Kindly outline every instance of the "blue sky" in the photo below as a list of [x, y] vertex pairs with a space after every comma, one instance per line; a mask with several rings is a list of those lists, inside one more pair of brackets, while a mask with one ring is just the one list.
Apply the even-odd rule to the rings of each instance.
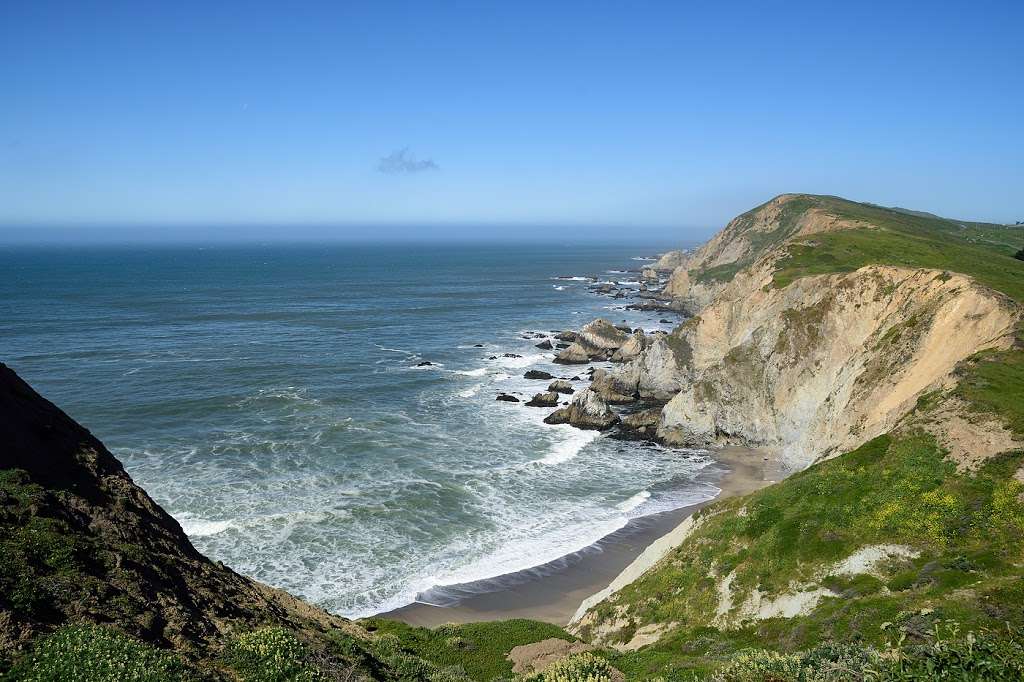
[[0, 15], [0, 237], [150, 235], [168, 238], [216, 234], [427, 237], [549, 234], [551, 226], [565, 226], [566, 234], [704, 237], [734, 215], [781, 192], [807, 191], [998, 222], [1024, 219], [1024, 2], [830, 2], [440, 3], [47, 2], [4, 1]]

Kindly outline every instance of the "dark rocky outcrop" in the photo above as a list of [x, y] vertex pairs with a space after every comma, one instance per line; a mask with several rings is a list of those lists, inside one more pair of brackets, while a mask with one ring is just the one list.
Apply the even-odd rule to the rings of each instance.
[[547, 372], [539, 370], [529, 370], [524, 374], [524, 378], [528, 379], [539, 380], [549, 380], [554, 378], [554, 376]]
[[563, 379], [559, 379], [552, 382], [548, 387], [548, 391], [558, 393], [571, 394], [575, 392], [575, 390], [572, 386], [569, 380]]
[[552, 350], [553, 348], [552, 342], [549, 340], [545, 340], [535, 345], [536, 348], [544, 350]]
[[494, 399], [497, 401], [509, 402], [513, 402], [517, 403], [520, 402], [520, 399], [514, 396], [505, 393], [501, 393]]
[[559, 393], [549, 391], [535, 394], [532, 399], [525, 404], [530, 407], [554, 407], [558, 405], [559, 397]]

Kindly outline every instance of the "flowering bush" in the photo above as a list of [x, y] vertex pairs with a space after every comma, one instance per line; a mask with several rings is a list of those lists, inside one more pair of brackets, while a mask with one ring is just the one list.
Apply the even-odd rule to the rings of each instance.
[[227, 663], [238, 672], [243, 682], [314, 682], [324, 679], [320, 672], [308, 663], [308, 650], [291, 632], [279, 627], [265, 627], [241, 634], [231, 644], [226, 653]]
[[723, 668], [714, 677], [715, 682], [799, 682], [801, 678], [802, 667], [800, 657], [761, 649], [754, 649], [738, 654]]
[[567, 657], [555, 663], [542, 673], [527, 678], [531, 682], [612, 682], [612, 668], [607, 661], [588, 652], [578, 654]]
[[5, 679], [22, 682], [51, 682], [57, 680], [64, 682], [173, 682], [199, 679], [195, 672], [175, 655], [155, 648], [110, 628], [93, 625], [64, 626], [38, 642], [30, 653], [17, 663]]

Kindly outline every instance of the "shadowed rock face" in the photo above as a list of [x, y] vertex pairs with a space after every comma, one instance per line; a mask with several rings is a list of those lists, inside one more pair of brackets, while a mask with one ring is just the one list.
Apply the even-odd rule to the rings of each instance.
[[108, 623], [146, 641], [202, 656], [215, 649], [222, 635], [231, 627], [274, 623], [297, 629], [358, 628], [345, 621], [250, 579], [204, 557], [191, 544], [178, 523], [135, 484], [119, 462], [96, 437], [31, 388], [7, 366], [0, 363], [0, 542], [4, 543], [0, 575], [0, 647], [15, 648], [38, 633], [68, 621]]

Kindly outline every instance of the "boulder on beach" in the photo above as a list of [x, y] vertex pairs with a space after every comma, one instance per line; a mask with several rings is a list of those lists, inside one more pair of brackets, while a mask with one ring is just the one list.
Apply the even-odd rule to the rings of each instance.
[[658, 283], [658, 272], [653, 268], [645, 268], [642, 270], [641, 279], [645, 282], [651, 282]]
[[524, 378], [528, 379], [539, 380], [549, 380], [554, 378], [554, 376], [547, 372], [539, 370], [529, 370], [524, 374]]
[[554, 336], [558, 341], [572, 342], [576, 341], [577, 337], [577, 333], [573, 331], [562, 331], [555, 334]]
[[549, 391], [535, 394], [531, 400], [526, 403], [526, 406], [535, 407], [555, 407], [558, 405], [559, 393]]
[[558, 393], [571, 394], [575, 392], [575, 390], [572, 386], [569, 380], [559, 379], [552, 382], [548, 387], [548, 391]]
[[552, 350], [553, 346], [550, 340], [545, 340], [535, 345], [536, 348], [544, 350]]
[[520, 399], [514, 396], [505, 393], [501, 393], [494, 399], [497, 401], [512, 402], [516, 402], [516, 403], [520, 402]]
[[606, 429], [618, 422], [619, 418], [608, 406], [606, 402], [594, 391], [588, 388], [576, 394], [568, 406], [555, 411], [544, 419], [545, 423], [552, 424], [568, 424], [583, 429]]

